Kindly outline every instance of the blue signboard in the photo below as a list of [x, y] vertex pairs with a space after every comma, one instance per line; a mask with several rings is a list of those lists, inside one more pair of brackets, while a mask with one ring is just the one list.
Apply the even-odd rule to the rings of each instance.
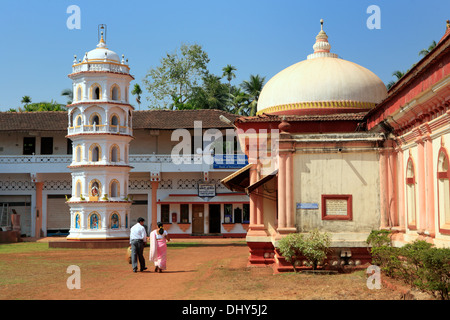
[[297, 203], [296, 206], [297, 209], [318, 209], [319, 207], [318, 203]]
[[214, 155], [214, 159], [213, 168], [216, 169], [239, 169], [247, 165], [248, 163], [248, 159], [246, 155], [244, 154], [220, 154], [218, 155]]

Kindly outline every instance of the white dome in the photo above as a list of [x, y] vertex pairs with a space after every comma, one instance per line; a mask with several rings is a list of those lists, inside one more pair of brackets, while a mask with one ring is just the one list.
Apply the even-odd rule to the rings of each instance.
[[287, 114], [306, 114], [366, 111], [374, 107], [387, 96], [387, 90], [383, 82], [371, 71], [355, 63], [338, 58], [337, 55], [329, 52], [330, 47], [325, 33], [322, 29], [313, 48], [315, 52], [307, 57], [308, 59], [297, 63], [281, 71], [266, 83], [258, 100], [258, 114], [264, 113]]
[[118, 54], [113, 51], [109, 50], [106, 46], [106, 44], [102, 36], [101, 40], [97, 46], [97, 48], [90, 51], [85, 55], [84, 60], [88, 59], [88, 61], [94, 61], [98, 62], [103, 61], [109, 62], [120, 63], [120, 58]]

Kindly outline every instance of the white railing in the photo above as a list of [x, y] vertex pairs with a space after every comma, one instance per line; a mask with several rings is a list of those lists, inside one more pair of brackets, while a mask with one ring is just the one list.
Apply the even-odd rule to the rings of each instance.
[[69, 135], [73, 134], [86, 133], [115, 133], [127, 135], [132, 135], [132, 129], [129, 127], [113, 125], [80, 125], [82, 126], [69, 127], [68, 129], [68, 133]]
[[73, 73], [75, 73], [87, 71], [106, 71], [118, 73], [129, 74], [129, 67], [126, 65], [122, 65], [106, 63], [81, 63], [83, 64], [75, 65], [73, 68]]
[[70, 164], [72, 160], [72, 155], [33, 155], [29, 156], [21, 155], [19, 156], [0, 156], [0, 164], [24, 164], [31, 163], [61, 163]]

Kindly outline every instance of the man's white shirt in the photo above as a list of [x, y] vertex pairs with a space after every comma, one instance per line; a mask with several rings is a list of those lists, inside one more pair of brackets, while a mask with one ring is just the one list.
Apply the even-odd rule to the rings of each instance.
[[147, 236], [147, 234], [145, 229], [138, 221], [130, 230], [130, 243], [132, 239], [133, 240], [143, 240], [145, 243]]

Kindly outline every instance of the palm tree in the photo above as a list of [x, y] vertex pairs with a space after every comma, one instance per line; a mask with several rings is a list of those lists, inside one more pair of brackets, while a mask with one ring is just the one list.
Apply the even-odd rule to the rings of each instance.
[[436, 41], [433, 40], [431, 44], [428, 48], [429, 49], [424, 49], [419, 52], [419, 56], [423, 56], [424, 57], [429, 53], [435, 48], [437, 44], [436, 45]]
[[26, 95], [22, 97], [21, 103], [23, 103], [25, 107], [30, 103], [32, 102], [31, 97]]
[[[260, 94], [264, 85], [265, 78], [258, 75], [250, 75], [250, 81], [244, 80], [241, 86], [244, 91], [248, 96], [248, 102], [246, 107], [247, 109], [247, 114], [250, 116], [254, 116], [256, 113], [257, 105]], [[243, 107], [240, 108], [243, 109]]]
[[67, 105], [70, 105], [72, 103], [73, 99], [73, 90], [71, 89], [64, 89], [61, 93], [62, 96], [66, 96], [68, 98]]
[[231, 87], [231, 80], [236, 77], [235, 73], [232, 71], [236, 71], [237, 70], [236, 67], [233, 66], [229, 64], [227, 66], [222, 69], [223, 73], [222, 77], [226, 77], [229, 83], [229, 87]]
[[387, 89], [389, 89], [405, 75], [405, 72], [397, 70], [392, 73], [392, 76], [396, 77], [396, 80], [394, 81], [389, 82], [387, 86], [386, 85]]
[[139, 111], [140, 109], [141, 97], [142, 91], [139, 85], [139, 84], [136, 83], [134, 86], [134, 87], [131, 93], [134, 95], [136, 95], [136, 100], [139, 106]]

